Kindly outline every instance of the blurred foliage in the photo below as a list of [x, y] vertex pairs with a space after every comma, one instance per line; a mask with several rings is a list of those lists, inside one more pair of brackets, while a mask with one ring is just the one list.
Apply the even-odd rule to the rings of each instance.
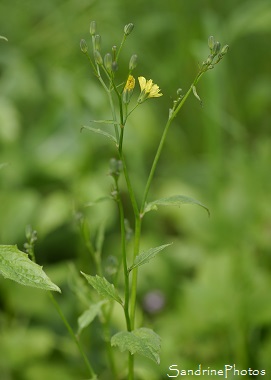
[[[166, 253], [161, 253], [152, 264], [142, 267], [139, 278], [139, 320], [144, 318], [162, 338], [162, 358], [160, 367], [138, 358], [139, 378], [163, 379], [170, 364], [177, 363], [184, 368], [197, 367], [198, 363], [215, 368], [234, 363], [241, 368], [250, 367], [271, 370], [271, 241], [271, 188], [270, 165], [271, 159], [270, 116], [271, 74], [270, 59], [271, 9], [269, 0], [190, 1], [162, 0], [137, 1], [57, 0], [38, 1], [0, 0], [0, 32], [8, 41], [0, 40], [0, 163], [9, 163], [0, 170], [0, 244], [24, 244], [25, 225], [31, 224], [38, 232], [37, 261], [45, 268], [51, 279], [63, 289], [63, 295], [58, 297], [63, 311], [76, 330], [76, 319], [86, 307], [83, 294], [89, 291], [77, 274], [80, 269], [91, 273], [91, 264], [77, 228], [78, 215], [87, 218], [94, 237], [100, 224], [106, 222], [105, 257], [118, 254], [117, 214], [114, 205], [107, 202], [85, 209], [85, 204], [109, 193], [111, 184], [108, 174], [108, 161], [116, 153], [104, 138], [85, 132], [80, 133], [80, 127], [94, 119], [110, 117], [106, 100], [79, 48], [80, 38], [89, 39], [88, 30], [90, 20], [97, 20], [104, 54], [120, 41], [123, 25], [133, 21], [135, 28], [123, 52], [123, 65], [119, 70], [120, 81], [125, 77], [130, 56], [135, 53], [140, 57], [136, 74], [151, 78], [160, 86], [164, 95], [161, 99], [148, 102], [137, 110], [127, 131], [125, 145], [136, 193], [140, 196], [163, 125], [178, 87], [187, 89], [208, 49], [207, 38], [211, 33], [223, 44], [230, 44], [230, 50], [222, 64], [203, 78], [198, 89], [203, 102], [203, 109], [192, 96], [173, 126], [152, 189], [150, 200], [179, 193], [198, 198], [211, 209], [211, 219], [206, 219], [205, 213], [192, 206], [185, 206], [179, 210], [168, 208], [146, 216], [142, 249], [174, 241]], [[0, 372], [2, 380], [67, 379], [84, 378], [84, 368], [73, 344], [44, 292], [23, 288], [0, 277]], [[83, 332], [82, 338], [97, 370], [104, 372], [101, 379], [108, 379], [99, 323], [94, 321], [94, 328]], [[159, 295], [162, 308], [154, 310], [149, 301], [151, 294]], [[114, 313], [114, 329], [119, 329], [123, 322], [117, 307]], [[69, 260], [75, 261], [76, 269], [67, 271]], [[120, 366], [124, 356], [116, 351]]]

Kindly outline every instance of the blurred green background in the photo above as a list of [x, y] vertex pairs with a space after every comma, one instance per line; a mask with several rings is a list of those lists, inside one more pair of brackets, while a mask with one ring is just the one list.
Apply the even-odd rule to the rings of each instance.
[[[105, 53], [120, 42], [124, 25], [132, 21], [136, 26], [124, 49], [118, 75], [121, 82], [126, 77], [130, 54], [138, 53], [139, 63], [134, 75], [153, 79], [160, 86], [164, 96], [147, 102], [136, 110], [126, 130], [125, 150], [136, 195], [140, 197], [152, 159], [178, 87], [188, 89], [197, 71], [197, 67], [208, 55], [207, 39], [211, 34], [223, 44], [230, 44], [229, 53], [217, 67], [205, 75], [197, 87], [203, 102], [203, 109], [192, 95], [171, 128], [150, 194], [150, 200], [175, 194], [183, 194], [194, 197], [209, 206], [211, 218], [195, 206], [185, 206], [180, 209], [168, 208], [146, 215], [142, 244], [144, 248], [175, 242], [150, 264], [143, 266], [139, 276], [138, 321], [152, 327], [162, 338], [161, 366], [137, 357], [138, 379], [166, 379], [169, 365], [176, 364], [182, 369], [196, 368], [200, 364], [218, 369], [227, 364], [234, 364], [241, 369], [264, 369], [271, 374], [271, 178], [270, 173], [271, 151], [271, 64], [271, 0], [186, 1], [162, 0], [137, 1], [59, 0], [36, 1], [0, 0], [0, 34], [8, 38], [8, 42], [0, 40], [0, 163], [9, 163], [0, 170], [0, 244], [16, 244], [23, 250], [26, 224], [38, 230], [37, 259], [54, 282], [62, 288], [63, 293], [58, 299], [65, 314], [76, 330], [77, 316], [86, 308], [80, 299], [89, 289], [77, 274], [80, 269], [91, 274], [93, 265], [81, 240], [77, 223], [77, 215], [83, 215], [88, 221], [94, 237], [100, 224], [105, 222], [106, 236], [104, 251], [105, 261], [119, 252], [118, 219], [115, 204], [105, 203], [86, 209], [85, 204], [110, 193], [112, 183], [108, 174], [108, 160], [116, 155], [114, 147], [103, 137], [79, 130], [82, 125], [90, 125], [90, 119], [111, 118], [107, 101], [79, 47], [80, 38], [90, 41], [89, 22], [96, 19], [102, 39], [102, 49]], [[83, 379], [87, 376], [81, 359], [47, 296], [44, 292], [24, 288], [0, 277], [0, 368], [1, 380]], [[87, 351], [102, 379], [108, 379], [99, 322], [95, 323], [81, 335]], [[113, 324], [115, 330], [122, 328], [122, 320], [117, 309]], [[115, 351], [121, 369], [126, 356]], [[128, 215], [132, 226], [130, 206], [127, 201]]]

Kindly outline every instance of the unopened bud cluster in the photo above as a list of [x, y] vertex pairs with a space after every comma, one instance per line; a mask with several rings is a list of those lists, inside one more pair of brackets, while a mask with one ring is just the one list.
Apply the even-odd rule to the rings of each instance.
[[206, 61], [203, 62], [201, 67], [201, 71], [202, 73], [210, 69], [213, 69], [216, 64], [225, 56], [228, 51], [229, 47], [230, 46], [226, 45], [221, 48], [221, 45], [219, 41], [215, 41], [214, 37], [211, 35], [208, 39], [208, 44], [210, 51], [210, 53]]
[[[100, 65], [109, 75], [112, 78], [114, 74], [118, 69], [118, 64], [117, 60], [119, 52], [115, 44], [112, 48], [112, 53], [106, 53], [104, 57], [102, 56], [101, 47], [101, 36], [97, 32], [97, 26], [95, 21], [91, 21], [90, 26], [90, 34], [92, 38], [92, 45], [94, 62], [90, 56], [88, 52], [88, 47], [87, 43], [83, 38], [80, 42], [80, 48], [83, 53], [87, 55], [94, 70], [98, 76], [100, 75], [99, 70]], [[124, 39], [131, 33], [135, 25], [129, 22], [124, 28]], [[136, 67], [137, 61], [137, 56], [133, 55], [130, 60], [129, 67], [129, 73]]]

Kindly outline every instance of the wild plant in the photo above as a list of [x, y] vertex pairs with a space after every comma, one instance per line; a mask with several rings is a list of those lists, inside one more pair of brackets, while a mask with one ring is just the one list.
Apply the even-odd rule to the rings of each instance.
[[[126, 66], [125, 77], [121, 76], [119, 68], [123, 63], [120, 56], [128, 38], [135, 28], [132, 23], [125, 25], [122, 39], [118, 47], [114, 44], [110, 52], [102, 54], [101, 37], [97, 32], [96, 21], [91, 21], [90, 26], [90, 45], [83, 38], [80, 43], [81, 50], [87, 58], [93, 73], [103, 90], [109, 104], [112, 117], [108, 120], [91, 120], [91, 126], [86, 125], [81, 128], [97, 134], [107, 139], [116, 155], [110, 161], [109, 174], [112, 179], [112, 189], [108, 197], [93, 200], [93, 205], [104, 200], [110, 200], [114, 202], [118, 211], [120, 242], [118, 262], [113, 275], [109, 279], [104, 270], [102, 248], [103, 235], [96, 245], [91, 241], [84, 219], [79, 220], [82, 234], [95, 267], [94, 274], [89, 274], [81, 270], [81, 274], [98, 295], [97, 301], [92, 301], [87, 309], [78, 319], [78, 334], [74, 332], [61, 310], [51, 291], [61, 292], [60, 288], [49, 279], [41, 267], [35, 261], [34, 246], [36, 239], [36, 232], [29, 227], [26, 232], [27, 242], [24, 246], [26, 253], [19, 251], [17, 246], [0, 246], [0, 271], [3, 276], [24, 285], [31, 286], [50, 291], [50, 297], [64, 323], [79, 349], [87, 368], [89, 379], [99, 379], [100, 374], [96, 373], [95, 364], [90, 361], [81, 344], [80, 335], [85, 328], [90, 328], [93, 320], [98, 317], [102, 326], [108, 359], [108, 371], [111, 379], [124, 379], [135, 380], [136, 376], [135, 354], [142, 355], [156, 363], [160, 363], [161, 338], [153, 329], [138, 325], [136, 318], [138, 275], [140, 267], [155, 259], [156, 255], [165, 249], [170, 249], [171, 242], [141, 250], [141, 242], [143, 231], [143, 222], [146, 214], [163, 206], [181, 206], [185, 204], [193, 204], [204, 208], [209, 215], [209, 209], [197, 200], [183, 194], [173, 194], [154, 200], [149, 200], [149, 194], [163, 148], [170, 128], [191, 93], [203, 105], [197, 91], [197, 85], [204, 74], [214, 68], [224, 57], [228, 50], [228, 44], [221, 48], [221, 44], [211, 35], [208, 40], [209, 53], [206, 59], [199, 66], [197, 74], [186, 92], [178, 88], [167, 117], [160, 140], [146, 179], [144, 190], [141, 196], [137, 194], [133, 185], [133, 179], [126, 157], [130, 154], [125, 149], [125, 133], [129, 126], [131, 114], [135, 120], [138, 107], [144, 107], [144, 103], [151, 101], [159, 102], [159, 98], [163, 95], [160, 88], [154, 81], [140, 74], [136, 79], [134, 73], [138, 63], [137, 55], [133, 54]], [[115, 303], [119, 304], [123, 312], [126, 326], [125, 330], [112, 334], [111, 321]], [[127, 248], [127, 242], [131, 237], [126, 208], [123, 199], [123, 190], [128, 192], [133, 215], [129, 223], [133, 225], [132, 254]], [[116, 366], [114, 351], [116, 346], [121, 352], [127, 352], [127, 363], [120, 368]], [[123, 176], [126, 189], [121, 189], [119, 178]]]

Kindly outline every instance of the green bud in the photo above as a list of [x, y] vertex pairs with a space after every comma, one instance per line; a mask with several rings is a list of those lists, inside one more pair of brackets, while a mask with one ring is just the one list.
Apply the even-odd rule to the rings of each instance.
[[112, 71], [115, 72], [118, 70], [118, 65], [116, 61], [113, 61], [112, 64]]
[[214, 40], [214, 36], [209, 36], [208, 41], [208, 45], [211, 51], [211, 53], [214, 47], [215, 41]]
[[94, 53], [95, 62], [99, 65], [103, 65], [103, 60], [101, 55], [99, 51], [97, 50], [95, 50]]
[[80, 47], [82, 52], [85, 53], [87, 52], [88, 48], [86, 41], [83, 39], [81, 39], [80, 43]]
[[124, 30], [124, 34], [127, 36], [131, 33], [134, 27], [134, 24], [132, 23], [128, 23], [130, 24], [125, 25]]
[[129, 66], [129, 70], [131, 71], [135, 69], [137, 65], [137, 58], [138, 58], [136, 54], [133, 54], [130, 59]]
[[113, 60], [114, 62], [116, 59], [117, 46], [114, 45], [112, 48]]
[[227, 53], [229, 49], [229, 45], [227, 45], [223, 46], [223, 48], [221, 50], [221, 55], [223, 55], [227, 54]]
[[213, 59], [213, 57], [209, 55], [205, 63], [206, 65], [210, 65], [212, 63]]
[[213, 49], [213, 54], [216, 55], [219, 53], [221, 46], [220, 42], [216, 41], [218, 42], [215, 42]]
[[109, 53], [107, 53], [104, 58], [104, 65], [107, 71], [110, 73], [112, 72], [112, 55]]
[[96, 51], [100, 51], [101, 45], [101, 36], [97, 34], [98, 35], [95, 35], [94, 43], [94, 47]]
[[96, 21], [91, 21], [90, 26], [90, 33], [93, 37], [95, 35], [96, 31]]
[[124, 90], [122, 94], [122, 99], [124, 104], [129, 104], [132, 92], [130, 92], [126, 90]]

